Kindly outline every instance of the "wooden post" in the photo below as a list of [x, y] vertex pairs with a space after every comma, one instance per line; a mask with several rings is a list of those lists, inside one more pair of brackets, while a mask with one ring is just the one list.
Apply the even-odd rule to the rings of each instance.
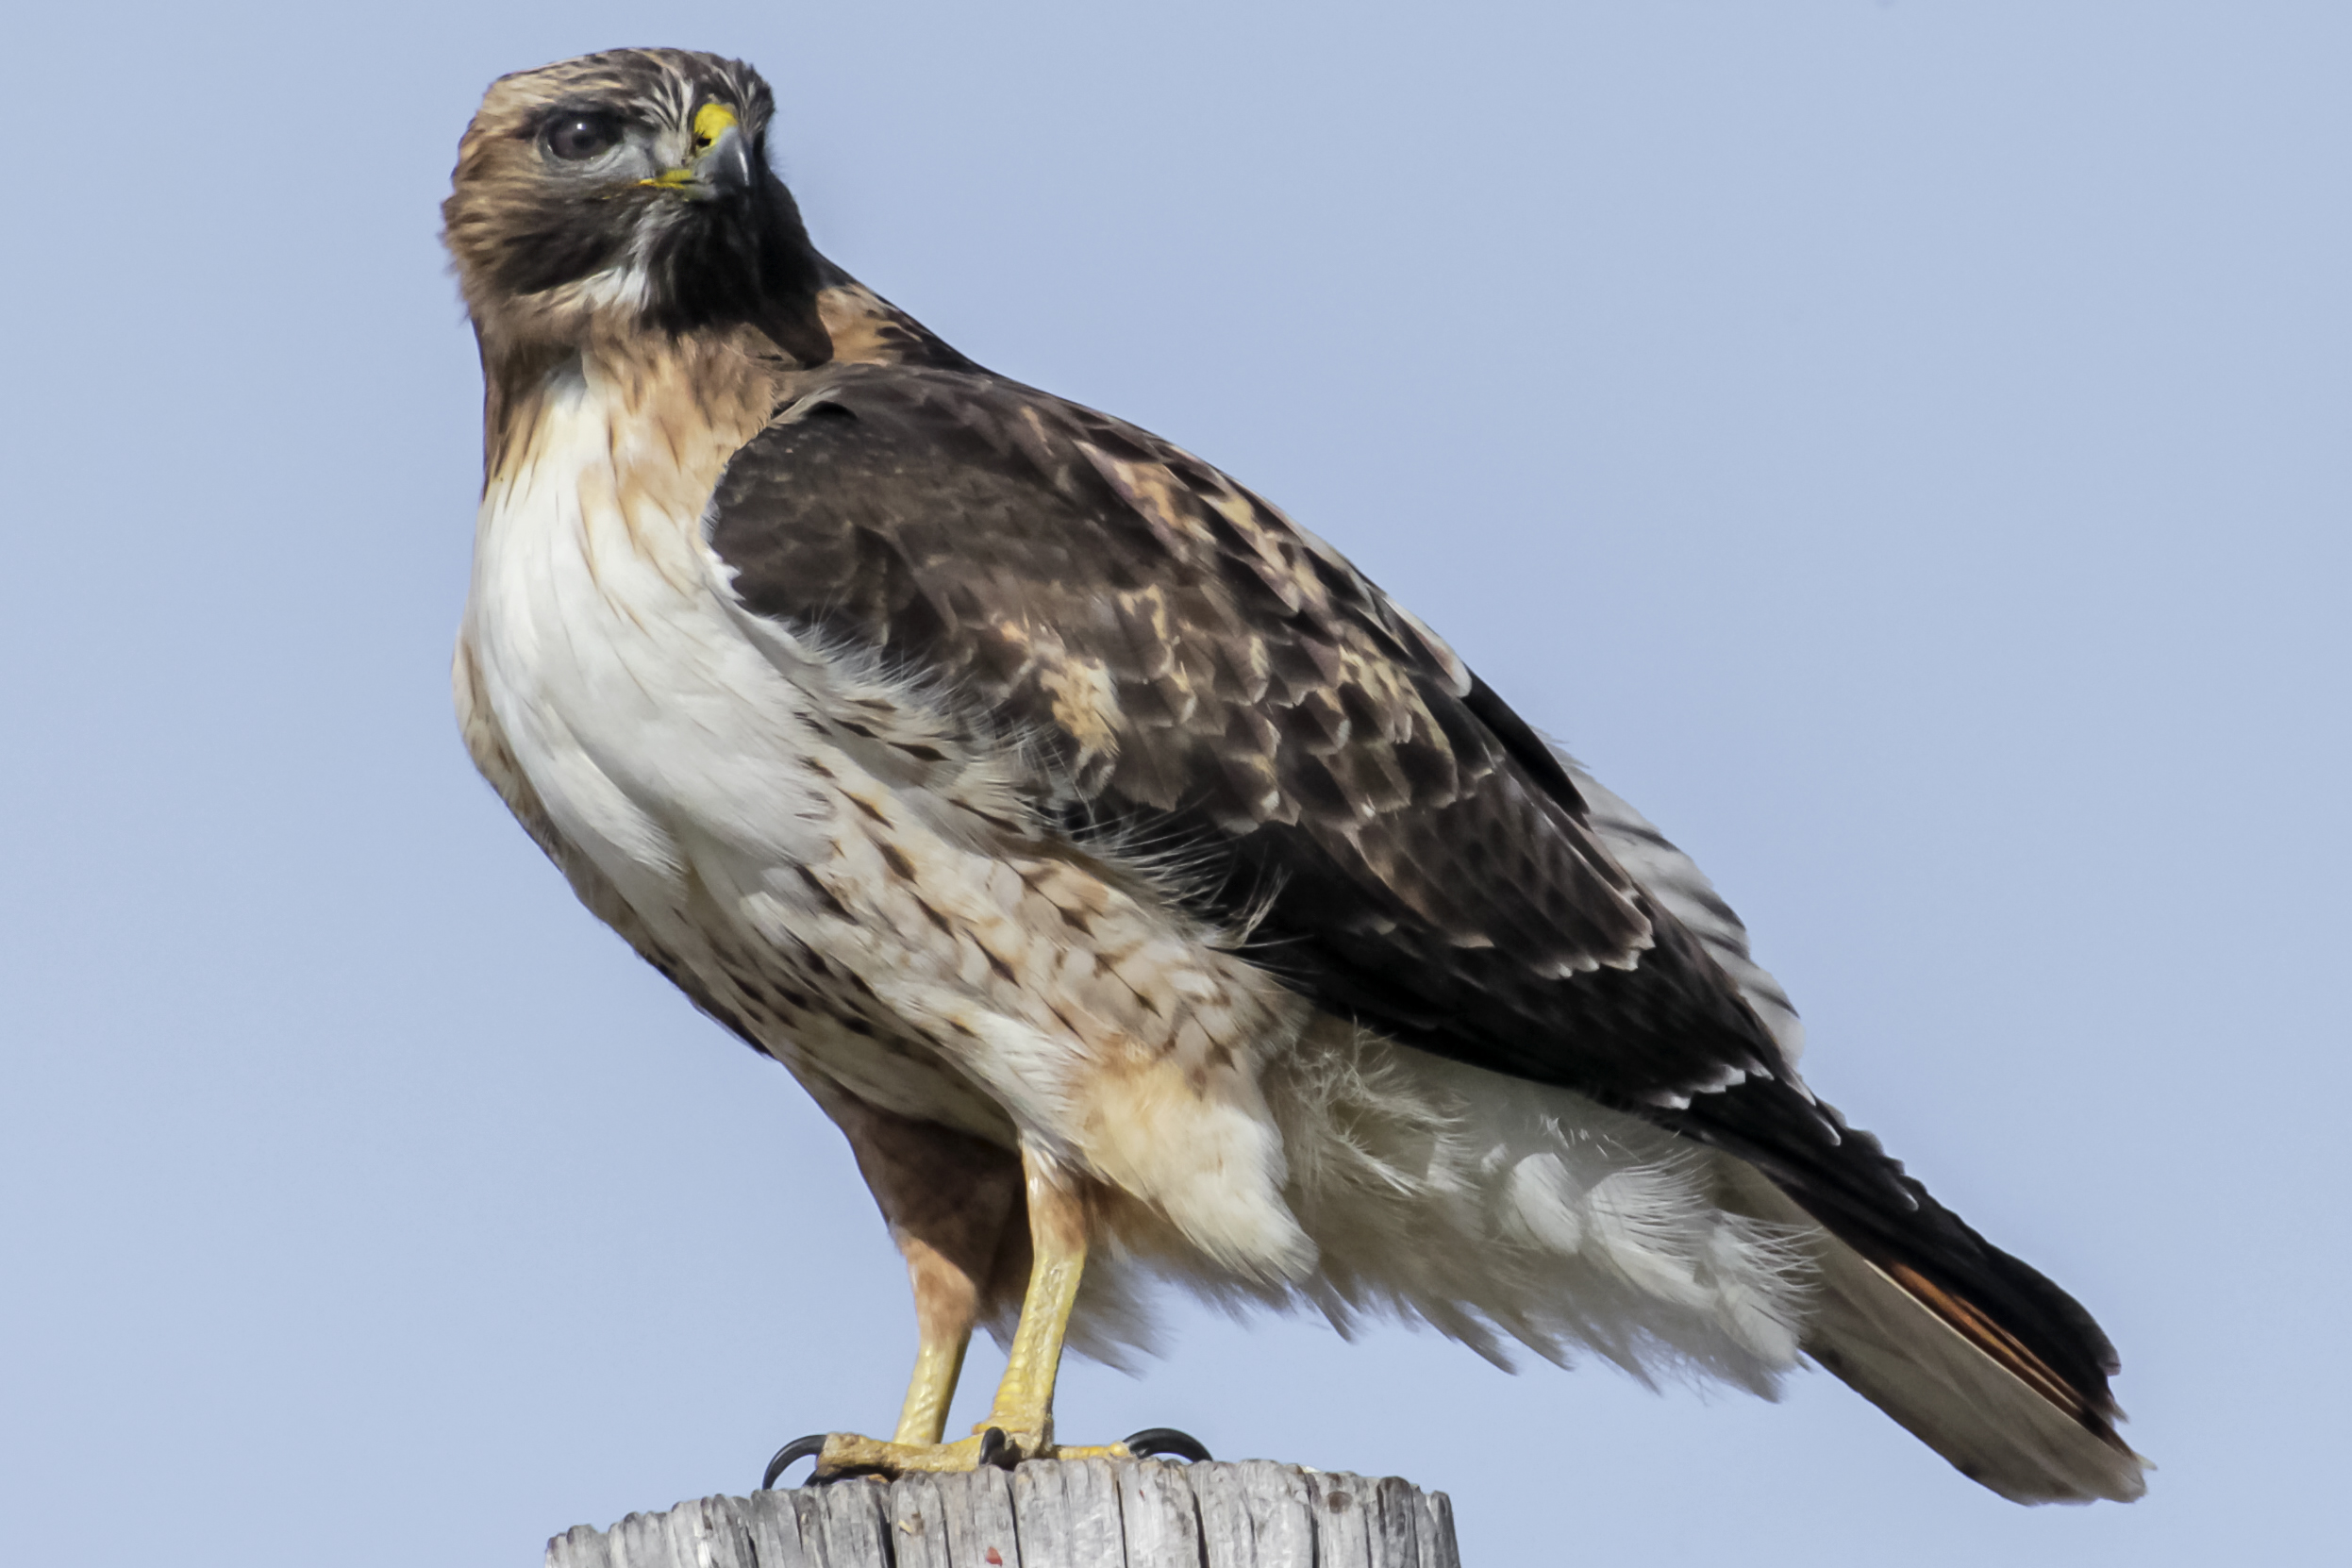
[[661, 1514], [632, 1514], [606, 1532], [578, 1526], [549, 1542], [544, 1568], [1460, 1568], [1449, 1500], [1393, 1477], [1371, 1478], [1259, 1461], [1185, 1465], [1154, 1460], [1026, 1462], [1014, 1469], [842, 1483], [689, 1502]]

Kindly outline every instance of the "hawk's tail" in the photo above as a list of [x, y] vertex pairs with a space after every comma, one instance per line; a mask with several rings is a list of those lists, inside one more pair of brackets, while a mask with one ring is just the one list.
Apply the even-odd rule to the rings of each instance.
[[[1803, 1342], [1807, 1353], [1972, 1478], [2013, 1502], [2132, 1501], [2143, 1494], [2145, 1462], [2114, 1431], [2111, 1407], [2084, 1396], [1989, 1314], [1899, 1262], [1882, 1267], [1824, 1227], [1818, 1233], [1818, 1277]], [[1741, 1183], [1745, 1203], [1766, 1218], [1801, 1222], [1810, 1217], [1759, 1172]]]

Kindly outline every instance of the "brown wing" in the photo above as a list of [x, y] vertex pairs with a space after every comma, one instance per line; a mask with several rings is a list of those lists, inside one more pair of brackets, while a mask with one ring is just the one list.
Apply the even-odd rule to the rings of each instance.
[[1995, 1315], [2103, 1421], [2112, 1353], [2082, 1309], [2036, 1273], [1982, 1242], [1879, 1149], [1804, 1092], [1766, 1030], [1691, 933], [1651, 901], [1597, 843], [1574, 782], [1538, 737], [1444, 647], [1336, 554], [1209, 466], [1138, 429], [970, 368], [841, 365], [736, 457], [713, 497], [709, 538], [748, 609], [903, 665], [1036, 758], [1035, 804], [1075, 837], [1143, 847], [1208, 914], [1253, 926], [1256, 959], [1330, 1009], [1443, 1056], [1585, 1093], [1748, 1158], [1815, 1215], [1874, 1259], [1915, 1269]]
[[[1671, 1103], [1740, 1074], [1780, 1071], [1778, 1054], [1714, 976], [1688, 963], [1690, 942], [1661, 919], [1594, 839], [1572, 782], [1543, 744], [1446, 651], [1340, 558], [1210, 468], [1134, 428], [982, 375], [845, 366], [826, 390], [755, 440], [733, 462], [715, 499], [712, 542], [749, 609], [885, 652], [976, 706], [982, 720], [1045, 742], [1037, 793], [1076, 833], [1113, 834], [1173, 853], [1220, 910], [1262, 905], [1261, 955], [1269, 966], [1409, 1034], [1464, 1031], [1526, 1076], [1559, 1076], [1563, 1040], [1577, 1041], [1576, 1080], [1618, 1099]], [[1562, 983], [1599, 973], [1639, 982], [1610, 987]]]

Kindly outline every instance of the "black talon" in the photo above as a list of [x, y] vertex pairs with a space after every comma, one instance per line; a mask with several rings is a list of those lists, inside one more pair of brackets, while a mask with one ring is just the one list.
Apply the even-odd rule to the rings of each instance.
[[1200, 1441], [1182, 1431], [1171, 1428], [1148, 1428], [1136, 1432], [1124, 1440], [1125, 1445], [1137, 1457], [1174, 1456], [1191, 1462], [1209, 1462], [1211, 1459], [1210, 1453]]
[[1003, 1428], [989, 1426], [982, 1435], [976, 1463], [978, 1467], [995, 1466], [1009, 1471], [1018, 1460], [1018, 1455]]
[[794, 1440], [779, 1449], [766, 1466], [759, 1490], [771, 1490], [783, 1471], [798, 1460], [820, 1456], [826, 1442], [826, 1434], [814, 1434]]

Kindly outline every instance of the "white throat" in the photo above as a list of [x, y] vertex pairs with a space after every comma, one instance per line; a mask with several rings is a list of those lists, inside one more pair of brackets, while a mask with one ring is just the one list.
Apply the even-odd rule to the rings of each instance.
[[551, 375], [516, 416], [524, 420], [483, 496], [464, 633], [494, 719], [557, 827], [582, 848], [642, 914], [676, 902], [694, 849], [680, 835], [775, 830], [778, 790], [808, 743], [792, 689], [742, 634], [727, 601], [725, 569], [704, 543], [703, 514], [725, 462], [759, 425], [716, 418], [684, 382], [688, 366], [583, 359]]

